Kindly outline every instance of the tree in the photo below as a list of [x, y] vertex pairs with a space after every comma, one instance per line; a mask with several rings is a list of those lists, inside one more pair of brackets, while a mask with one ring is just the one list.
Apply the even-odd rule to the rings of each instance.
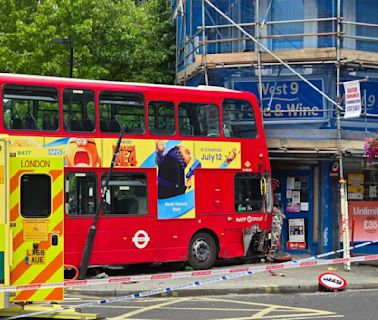
[[69, 49], [67, 45], [54, 42], [55, 39], [69, 38], [73, 42], [74, 52], [74, 77], [83, 78], [126, 81], [134, 81], [154, 83], [172, 83], [174, 76], [174, 31], [171, 19], [171, 13], [167, 0], [151, 0], [137, 5], [132, 0], [4, 0], [0, 3], [0, 18], [2, 22], [0, 26], [0, 71], [5, 72], [62, 76], [69, 76]]

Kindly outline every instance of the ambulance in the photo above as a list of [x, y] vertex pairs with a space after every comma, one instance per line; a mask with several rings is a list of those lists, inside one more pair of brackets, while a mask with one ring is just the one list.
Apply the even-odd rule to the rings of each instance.
[[[63, 219], [64, 191], [63, 150], [55, 148], [10, 147], [8, 136], [0, 134], [0, 284], [4, 289], [0, 294], [0, 317], [10, 317], [20, 315], [28, 317], [39, 310], [46, 310], [45, 316], [49, 318], [54, 317], [69, 319], [93, 319], [93, 315], [77, 313], [73, 309], [68, 309], [54, 313], [54, 309], [59, 309], [56, 305], [46, 306], [46, 302], [58, 302], [64, 299], [64, 287], [55, 287], [39, 289], [35, 284], [60, 283], [64, 281], [64, 226]], [[6, 291], [5, 287], [30, 285], [31, 289], [19, 291]], [[40, 306], [35, 302], [44, 302], [44, 307]]]

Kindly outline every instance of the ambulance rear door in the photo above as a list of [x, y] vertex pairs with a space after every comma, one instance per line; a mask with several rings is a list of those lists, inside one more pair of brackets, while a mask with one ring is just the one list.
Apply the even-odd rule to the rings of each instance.
[[[10, 149], [9, 156], [10, 177], [9, 190], [10, 225], [13, 236], [13, 261], [10, 273], [10, 285], [45, 284], [64, 281], [63, 234], [63, 207], [64, 199], [63, 186], [64, 182], [63, 167], [63, 158], [61, 149], [15, 147]], [[63, 288], [49, 288], [17, 291], [12, 301], [58, 301], [63, 299]]]

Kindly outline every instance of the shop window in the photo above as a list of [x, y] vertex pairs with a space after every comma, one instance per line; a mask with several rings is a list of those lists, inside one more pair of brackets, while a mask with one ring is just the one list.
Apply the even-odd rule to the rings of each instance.
[[257, 135], [257, 131], [256, 124], [253, 112], [252, 107], [247, 101], [239, 100], [232, 100], [228, 99], [223, 101], [223, 132], [225, 137], [251, 138], [255, 138]]
[[58, 93], [55, 88], [18, 85], [5, 85], [3, 92], [3, 110], [4, 124], [5, 128], [15, 130], [54, 131], [59, 128], [58, 97]]
[[102, 132], [115, 133], [120, 133], [122, 126], [125, 126], [125, 133], [142, 134], [145, 132], [145, 116], [144, 99], [143, 95], [137, 93], [110, 91], [104, 91], [100, 93], [100, 129]]
[[91, 215], [95, 214], [97, 200], [96, 202], [97, 188], [96, 189], [97, 179], [95, 173], [78, 173], [68, 172], [65, 177], [65, 209], [67, 214], [72, 216], [85, 215]]
[[[105, 201], [103, 205], [103, 212], [106, 214], [143, 214], [147, 213], [147, 183], [146, 176], [141, 173], [114, 173], [109, 180], [109, 185], [105, 195]], [[104, 186], [107, 174], [104, 174], [102, 178], [102, 186]]]
[[261, 176], [258, 174], [244, 173], [240, 173], [235, 175], [234, 182], [234, 188], [235, 210], [238, 212], [261, 212], [263, 209], [264, 197], [261, 191]]
[[65, 89], [63, 92], [63, 99], [64, 127], [66, 131], [73, 132], [93, 132], [95, 129], [95, 107], [94, 94], [92, 91], [79, 89]]
[[215, 137], [219, 136], [219, 111], [217, 106], [208, 104], [186, 103], [180, 103], [178, 108], [179, 120], [179, 130], [181, 135], [188, 136], [196, 136]]
[[24, 174], [21, 178], [20, 188], [21, 192], [21, 215], [26, 218], [43, 218], [48, 217], [51, 213], [51, 179], [49, 175], [43, 174]]
[[348, 200], [355, 201], [355, 200], [374, 201], [378, 201], [378, 191], [377, 193], [378, 185], [378, 174], [377, 170], [372, 169], [370, 170], [364, 170], [363, 172], [355, 173], [347, 173], [347, 182]]
[[173, 135], [175, 132], [175, 114], [174, 105], [172, 102], [160, 101], [153, 101], [149, 103], [148, 110], [149, 128], [150, 133], [154, 135]]

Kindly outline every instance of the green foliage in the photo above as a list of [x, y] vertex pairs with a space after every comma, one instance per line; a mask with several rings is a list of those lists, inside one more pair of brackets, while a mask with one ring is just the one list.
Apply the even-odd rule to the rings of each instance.
[[80, 78], [157, 83], [172, 83], [174, 78], [175, 42], [169, 2], [165, 0], [136, 1], [132, 0], [4, 0], [0, 2], [0, 59], [0, 72], [5, 72], [61, 76], [69, 76], [70, 51], [68, 44], [54, 42], [55, 39], [62, 39], [66, 37], [72, 40], [74, 51], [74, 77]]

